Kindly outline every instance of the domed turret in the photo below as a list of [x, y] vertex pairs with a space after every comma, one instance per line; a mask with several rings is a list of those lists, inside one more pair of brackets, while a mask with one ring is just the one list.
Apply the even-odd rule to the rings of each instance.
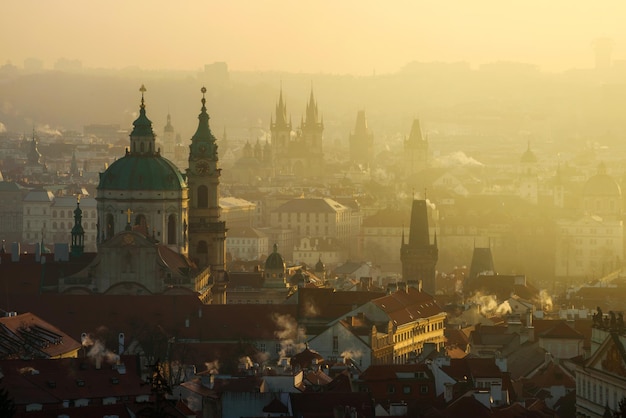
[[273, 252], [267, 257], [265, 264], [265, 271], [272, 270], [285, 270], [285, 262], [283, 258], [279, 252], [278, 254], [278, 248], [277, 244], [273, 244]]
[[537, 163], [537, 158], [533, 151], [532, 151], [530, 147], [530, 143], [529, 141], [527, 148], [527, 150], [523, 153], [521, 158], [520, 161], [522, 164], [533, 164]]
[[278, 251], [278, 245], [274, 243], [272, 255], [271, 253], [266, 260], [264, 274], [266, 287], [284, 287], [288, 286], [286, 279], [286, 265], [282, 255]]
[[591, 177], [584, 185], [582, 195], [583, 199], [584, 209], [589, 215], [597, 215], [607, 219], [619, 219], [621, 216], [622, 200], [621, 189], [618, 183], [610, 176], [606, 172], [606, 166], [602, 162], [598, 168], [597, 174]]

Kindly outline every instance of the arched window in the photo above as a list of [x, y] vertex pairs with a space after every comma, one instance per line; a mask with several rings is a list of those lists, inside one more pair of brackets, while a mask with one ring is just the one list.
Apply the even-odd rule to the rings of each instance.
[[140, 144], [140, 152], [143, 153], [144, 151], [144, 144], [142, 141]]
[[106, 229], [105, 236], [107, 240], [113, 237], [115, 229], [114, 220], [114, 218], [112, 214], [107, 214], [106, 217], [106, 222], [105, 227]]
[[207, 186], [203, 185], [202, 185], [198, 187], [197, 192], [197, 196], [198, 208], [208, 208], [208, 190]]
[[168, 233], [167, 240], [168, 245], [174, 245], [177, 243], [177, 239], [176, 235], [177, 231], [176, 224], [176, 218], [174, 214], [170, 214], [168, 217], [168, 224], [167, 229]]
[[141, 230], [147, 232], [147, 221], [145, 215], [141, 214], [138, 214], [135, 219], [135, 221], [134, 225], [140, 227]]

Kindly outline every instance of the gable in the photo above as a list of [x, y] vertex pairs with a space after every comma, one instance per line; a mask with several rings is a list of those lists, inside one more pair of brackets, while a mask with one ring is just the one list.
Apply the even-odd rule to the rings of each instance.
[[615, 333], [607, 333], [607, 337], [591, 358], [586, 362], [585, 367], [594, 369], [625, 378], [626, 378], [626, 352], [623, 344], [619, 336]]

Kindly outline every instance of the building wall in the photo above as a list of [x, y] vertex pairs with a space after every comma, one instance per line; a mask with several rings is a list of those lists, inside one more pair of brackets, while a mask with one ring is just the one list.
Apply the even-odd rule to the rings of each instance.
[[598, 217], [589, 216], [575, 221], [561, 220], [557, 221], [555, 264], [555, 275], [559, 277], [575, 277], [596, 278], [601, 277], [621, 267], [624, 253], [623, 221], [605, 221]]
[[572, 339], [550, 338], [539, 338], [539, 346], [551, 354], [556, 358], [563, 359], [569, 359], [584, 354], [583, 345], [583, 339]]
[[317, 336], [309, 340], [309, 347], [316, 351], [328, 361], [339, 361], [347, 357], [351, 359], [358, 365], [361, 370], [364, 370], [372, 364], [372, 356], [370, 340], [372, 336], [368, 335], [360, 338], [338, 322], [333, 325]]

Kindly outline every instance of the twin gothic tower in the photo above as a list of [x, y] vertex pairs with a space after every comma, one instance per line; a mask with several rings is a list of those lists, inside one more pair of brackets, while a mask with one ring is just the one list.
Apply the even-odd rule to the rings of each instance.
[[200, 268], [210, 267], [212, 271], [223, 271], [225, 267], [225, 245], [226, 231], [225, 222], [220, 220], [219, 194], [219, 181], [220, 175], [216, 139], [211, 132], [205, 98], [206, 88], [202, 88], [201, 109], [198, 126], [189, 146], [189, 167], [184, 175], [172, 162], [160, 155], [160, 150], [155, 147], [155, 136], [151, 121], [147, 118], [144, 97], [145, 89], [142, 85], [139, 117], [133, 123], [133, 130], [130, 136], [130, 146], [123, 157], [112, 163], [106, 171], [100, 174], [100, 180], [97, 188], [98, 244], [106, 242], [120, 231], [136, 231], [180, 254], [189, 257]]

